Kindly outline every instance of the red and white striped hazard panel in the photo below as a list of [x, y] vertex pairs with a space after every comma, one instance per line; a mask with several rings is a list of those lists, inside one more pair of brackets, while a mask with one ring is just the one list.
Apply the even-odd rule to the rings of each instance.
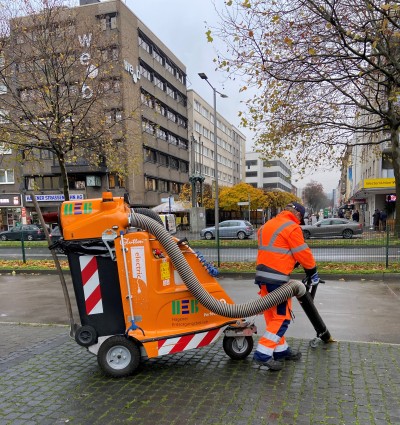
[[158, 351], [159, 355], [163, 355], [175, 353], [195, 348], [199, 348], [208, 345], [212, 343], [219, 337], [222, 332], [222, 328], [218, 328], [210, 331], [187, 335], [180, 337], [164, 339], [158, 341]]
[[80, 256], [79, 258], [81, 271], [84, 295], [85, 301], [86, 311], [87, 315], [90, 315], [103, 313], [103, 307], [100, 284], [99, 277], [97, 260], [95, 256]]

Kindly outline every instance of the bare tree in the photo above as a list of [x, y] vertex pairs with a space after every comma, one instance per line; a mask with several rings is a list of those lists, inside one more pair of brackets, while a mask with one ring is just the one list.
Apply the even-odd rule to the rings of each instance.
[[[221, 26], [208, 32], [209, 41], [214, 36], [222, 38], [227, 44], [227, 52], [221, 52], [218, 61], [220, 68], [232, 74], [241, 75], [245, 80], [241, 91], [249, 90], [248, 110], [242, 116], [242, 124], [257, 131], [257, 150], [267, 155], [294, 153], [292, 159], [299, 171], [323, 166], [327, 168], [340, 162], [348, 146], [369, 145], [377, 148], [384, 143], [390, 148], [396, 182], [397, 197], [400, 197], [400, 152], [399, 147], [400, 103], [400, 6], [398, 2], [383, 2], [375, 0], [343, 0], [339, 1], [319, 0], [279, 0], [272, 2], [264, 0], [247, 1], [229, 0], [220, 14]], [[400, 232], [400, 202], [396, 204], [397, 231]]]
[[326, 207], [331, 204], [329, 200], [324, 192], [322, 184], [315, 181], [310, 181], [306, 186], [303, 191], [303, 195], [305, 204], [312, 209], [313, 212], [317, 212], [322, 208]]
[[63, 0], [25, 0], [3, 4], [0, 10], [0, 21], [7, 25], [1, 40], [0, 87], [1, 92], [0, 101], [0, 142], [21, 152], [24, 160], [32, 159], [36, 150], [52, 151], [60, 166], [65, 199], [69, 199], [66, 163], [82, 163], [95, 166], [105, 163], [110, 171], [124, 174], [127, 165], [124, 151], [122, 122], [128, 113], [112, 107], [121, 104], [120, 81], [115, 70], [118, 59], [115, 35], [105, 35], [100, 26], [100, 21], [95, 18], [81, 15], [81, 8], [68, 8]]

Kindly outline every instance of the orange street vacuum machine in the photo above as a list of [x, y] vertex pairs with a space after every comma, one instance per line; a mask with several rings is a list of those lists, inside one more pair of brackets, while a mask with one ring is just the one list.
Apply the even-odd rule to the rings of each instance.
[[120, 377], [132, 374], [137, 368], [141, 360], [205, 346], [215, 341], [223, 333], [223, 347], [227, 355], [234, 359], [245, 359], [253, 349], [254, 320], [244, 319], [255, 315], [294, 296], [298, 298], [317, 332], [317, 338], [325, 343], [331, 340], [330, 334], [315, 308], [312, 297], [302, 282], [292, 280], [263, 298], [241, 304], [235, 304], [213, 276], [216, 270], [191, 248], [186, 240], [179, 240], [168, 233], [156, 213], [144, 208], [131, 209], [128, 200], [104, 191], [102, 198], [63, 202], [59, 219], [63, 237], [49, 248], [60, 249], [67, 254], [81, 325], [71, 323], [71, 334], [79, 344], [97, 356], [100, 367], [107, 376]]

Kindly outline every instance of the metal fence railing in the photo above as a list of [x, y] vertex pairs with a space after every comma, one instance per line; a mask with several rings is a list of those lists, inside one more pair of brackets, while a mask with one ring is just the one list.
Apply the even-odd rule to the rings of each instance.
[[[392, 265], [400, 262], [400, 239], [394, 236], [393, 225], [384, 230], [375, 231], [370, 229], [365, 230], [361, 235], [354, 236], [350, 239], [336, 238], [325, 238], [317, 239], [311, 238], [306, 241], [312, 250], [317, 261], [341, 263], [339, 262], [352, 263], [358, 263], [362, 262], [385, 265], [387, 269]], [[220, 262], [255, 262], [257, 254], [257, 241], [254, 235], [249, 239], [241, 241], [233, 239], [220, 239], [218, 248], [215, 240], [207, 241], [201, 240], [199, 234], [194, 234], [189, 231], [182, 231], [175, 235], [179, 238], [186, 237], [193, 249], [200, 251], [208, 261], [216, 262], [219, 257]]]

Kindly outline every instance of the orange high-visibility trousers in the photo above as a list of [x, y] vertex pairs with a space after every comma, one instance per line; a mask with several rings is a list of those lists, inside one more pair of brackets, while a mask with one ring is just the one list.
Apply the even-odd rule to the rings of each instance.
[[[291, 310], [292, 300], [288, 299], [287, 301], [279, 305], [272, 307], [264, 312], [264, 316], [266, 323], [266, 331], [259, 340], [254, 356], [255, 359], [265, 362], [271, 358], [278, 360], [285, 357], [288, 353], [289, 347], [284, 336], [291, 321]], [[280, 286], [278, 285], [260, 285], [260, 296], [265, 296], [274, 289]]]

